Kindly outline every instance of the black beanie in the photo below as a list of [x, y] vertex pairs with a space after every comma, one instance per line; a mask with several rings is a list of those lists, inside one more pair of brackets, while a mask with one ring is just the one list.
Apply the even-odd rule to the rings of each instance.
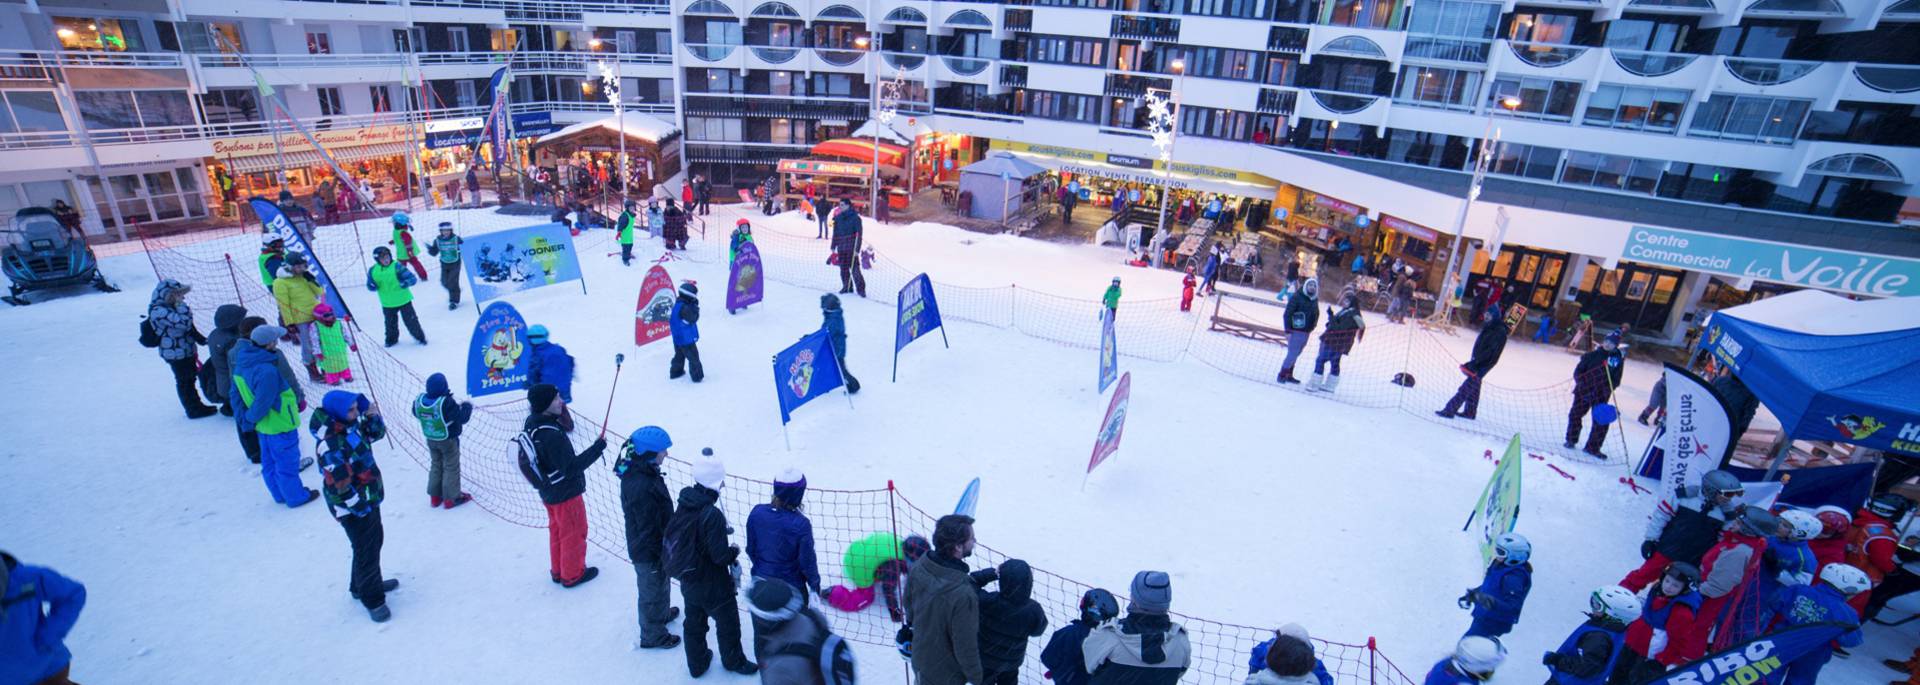
[[794, 618], [802, 607], [802, 599], [794, 587], [783, 580], [768, 578], [757, 578], [746, 593], [749, 604], [749, 611], [756, 618], [776, 624], [784, 623]]
[[544, 413], [559, 395], [557, 387], [551, 384], [542, 383], [531, 386], [527, 394], [531, 412], [535, 414]]

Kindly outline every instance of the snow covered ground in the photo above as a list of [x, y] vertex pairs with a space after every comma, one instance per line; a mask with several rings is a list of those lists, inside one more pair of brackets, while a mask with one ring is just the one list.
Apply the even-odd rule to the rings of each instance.
[[[609, 391], [614, 353], [628, 355], [610, 425], [659, 424], [673, 433], [680, 458], [712, 445], [734, 474], [763, 480], [795, 464], [816, 488], [870, 489], [893, 483], [923, 508], [941, 510], [973, 476], [984, 480], [978, 535], [982, 543], [1057, 574], [1123, 593], [1134, 571], [1153, 567], [1174, 575], [1174, 611], [1243, 626], [1302, 622], [1320, 639], [1378, 645], [1416, 680], [1469, 623], [1453, 601], [1481, 575], [1475, 541], [1459, 529], [1506, 441], [1461, 431], [1396, 408], [1362, 408], [1235, 377], [1191, 358], [1121, 361], [1133, 377], [1133, 404], [1120, 453], [1081, 486], [1085, 460], [1107, 399], [1094, 390], [1095, 354], [1000, 327], [949, 320], [951, 350], [925, 338], [902, 353], [900, 383], [887, 383], [893, 307], [846, 298], [852, 367], [866, 386], [852, 401], [829, 397], [798, 410], [785, 450], [765, 359], [819, 324], [817, 289], [770, 282], [765, 303], [729, 317], [720, 304], [726, 269], [708, 245], [668, 269], [703, 284], [705, 384], [666, 380], [667, 346], [631, 347], [631, 313], [644, 267], [621, 268], [604, 231], [580, 239], [589, 295], [567, 285], [512, 296], [513, 303], [579, 359], [576, 412], [596, 420]], [[0, 355], [16, 361], [0, 387], [7, 439], [0, 446], [0, 545], [25, 560], [50, 565], [88, 584], [90, 604], [71, 638], [75, 677], [87, 682], [389, 682], [687, 682], [681, 653], [635, 652], [632, 574], [620, 558], [589, 548], [604, 577], [572, 591], [547, 582], [545, 531], [508, 524], [476, 506], [449, 512], [426, 509], [423, 469], [389, 445], [378, 449], [387, 481], [385, 571], [404, 585], [390, 597], [394, 621], [375, 626], [344, 592], [348, 545], [321, 505], [289, 511], [272, 504], [222, 417], [190, 422], [180, 415], [165, 366], [133, 339], [155, 278], [143, 253], [106, 258], [103, 268], [126, 292], [78, 294], [0, 313]], [[1539, 658], [1580, 622], [1588, 593], [1632, 568], [1648, 500], [1617, 482], [1626, 469], [1548, 455], [1570, 480], [1529, 459], [1519, 531], [1534, 539], [1535, 586], [1496, 683], [1540, 682]], [[886, 258], [958, 287], [1006, 286], [1092, 301], [1114, 274], [1127, 278], [1122, 308], [1164, 306], [1179, 290], [1176, 274], [1118, 267], [1119, 252], [914, 225], [868, 229]], [[446, 371], [459, 389], [474, 309], [446, 310], [435, 282], [416, 289], [431, 346], [402, 342], [393, 355], [419, 373]], [[1549, 387], [1565, 378], [1574, 360], [1560, 349], [1513, 341], [1493, 381], [1517, 387]], [[1892, 676], [1877, 660], [1907, 655], [1915, 629], [1871, 628], [1869, 645], [1833, 665], [1823, 682], [1876, 682]], [[752, 214], [763, 242], [811, 240], [813, 225], [791, 213], [771, 220]], [[863, 679], [884, 684], [904, 680], [891, 648], [861, 646]], [[329, 263], [356, 310], [377, 330], [358, 264]], [[1628, 368], [1622, 407], [1636, 413], [1657, 370], [1636, 361]], [[457, 213], [464, 232], [517, 225], [505, 218], [473, 211], [416, 214], [417, 226]], [[708, 230], [717, 240], [739, 214], [718, 207]], [[1435, 343], [1464, 357], [1470, 335]], [[1626, 433], [1636, 452], [1647, 436], [1636, 424]], [[1453, 378], [1421, 379], [1445, 395]], [[657, 257], [658, 243], [643, 240], [636, 253]], [[1373, 320], [1383, 336], [1412, 334]], [[242, 238], [220, 248], [250, 254]], [[720, 672], [704, 680], [748, 681]]]

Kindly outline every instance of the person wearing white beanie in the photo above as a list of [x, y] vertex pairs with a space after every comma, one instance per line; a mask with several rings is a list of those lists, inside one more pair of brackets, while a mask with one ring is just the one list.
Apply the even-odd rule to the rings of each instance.
[[713, 654], [706, 642], [709, 618], [714, 625], [723, 668], [734, 673], [753, 676], [759, 667], [747, 658], [743, 648], [735, 582], [740, 549], [727, 541], [732, 530], [717, 503], [726, 475], [723, 462], [708, 456], [693, 463], [691, 469], [696, 484], [680, 490], [677, 508], [667, 523], [665, 571], [680, 581], [684, 608], [683, 639], [689, 674], [698, 679], [711, 665]]
[[697, 461], [692, 464], [691, 471], [694, 479], [698, 484], [716, 492], [723, 487], [726, 474], [724, 463], [718, 459], [709, 458]]

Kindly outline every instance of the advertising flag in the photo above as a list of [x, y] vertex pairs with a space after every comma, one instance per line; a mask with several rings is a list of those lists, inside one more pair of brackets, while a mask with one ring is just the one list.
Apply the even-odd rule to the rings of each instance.
[[783, 424], [791, 421], [791, 411], [845, 383], [836, 358], [831, 349], [827, 331], [823, 328], [802, 338], [793, 345], [773, 357], [773, 379]]
[[1825, 648], [1830, 642], [1859, 627], [1835, 622], [1825, 622], [1798, 625], [1740, 643], [1672, 669], [1643, 685], [1738, 685], [1772, 681], [1767, 676], [1781, 671], [1789, 664], [1816, 649]]
[[971, 480], [956, 504], [954, 514], [975, 518], [979, 501], [981, 483], [980, 478], [976, 477]]
[[[507, 102], [509, 97], [512, 79], [507, 67], [501, 67], [491, 76], [489, 89], [492, 94], [492, 102], [480, 135], [478, 139], [492, 143], [494, 172], [498, 172], [500, 164], [505, 157], [510, 124], [507, 114]], [[475, 142], [476, 152], [479, 143]]]
[[1665, 418], [1636, 474], [1644, 476], [1659, 476], [1661, 483], [1655, 494], [1663, 495], [1683, 486], [1697, 486], [1705, 472], [1719, 467], [1731, 451], [1732, 442], [1730, 413], [1724, 402], [1705, 380], [1679, 366], [1666, 363], [1664, 371], [1665, 393]]
[[669, 337], [671, 311], [677, 295], [672, 279], [662, 265], [654, 265], [647, 272], [640, 290], [635, 315], [634, 344], [639, 347]]
[[1103, 393], [1116, 379], [1118, 374], [1117, 363], [1117, 345], [1115, 335], [1114, 310], [1106, 310], [1102, 316], [1102, 326], [1099, 365], [1099, 376], [1098, 381], [1099, 391]]
[[764, 282], [761, 258], [756, 245], [749, 241], [741, 244], [735, 253], [731, 262], [725, 306], [729, 314], [762, 301], [764, 294]]
[[1089, 474], [1098, 466], [1112, 456], [1118, 449], [1121, 439], [1130, 399], [1130, 371], [1121, 376], [1100, 427], [1087, 470]]
[[1485, 487], [1467, 524], [1469, 528], [1476, 519], [1482, 522], [1480, 548], [1484, 563], [1491, 563], [1494, 550], [1493, 543], [1500, 535], [1513, 531], [1521, 505], [1523, 458], [1520, 435], [1516, 434], [1511, 440], [1494, 473]]
[[919, 338], [942, 326], [942, 321], [930, 278], [924, 273], [913, 278], [901, 289], [897, 298], [897, 321], [895, 345], [896, 352]]
[[475, 325], [471, 340], [467, 369], [467, 393], [475, 397], [523, 389], [528, 386], [531, 359], [527, 352], [531, 346], [527, 338], [525, 321], [513, 306], [504, 302], [493, 302], [484, 309]]
[[464, 237], [466, 250], [475, 257], [464, 262], [474, 300], [481, 302], [497, 299], [508, 294], [582, 279], [579, 260], [570, 232], [564, 224], [552, 223]]
[[304, 235], [297, 231], [276, 204], [263, 197], [256, 197], [249, 199], [249, 204], [263, 223], [263, 233], [281, 236], [287, 248], [287, 254], [303, 254], [312, 268], [310, 272], [323, 290], [325, 302], [343, 317], [351, 320], [353, 316], [340, 296], [333, 280]]

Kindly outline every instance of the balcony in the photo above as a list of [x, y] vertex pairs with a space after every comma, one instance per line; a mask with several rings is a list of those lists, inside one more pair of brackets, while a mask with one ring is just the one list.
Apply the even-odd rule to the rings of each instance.
[[[416, 7], [437, 7], [496, 10], [503, 11], [507, 19], [514, 22], [568, 24], [577, 25], [584, 23], [584, 15], [591, 13], [629, 14], [637, 13], [666, 14], [671, 10], [667, 0], [594, 1], [582, 0], [407, 0], [406, 4]], [[354, 0], [354, 4], [403, 4], [398, 0]]]
[[1323, 109], [1338, 114], [1354, 114], [1365, 110], [1382, 98], [1353, 95], [1341, 93], [1314, 91], [1308, 91], [1315, 102]]
[[958, 75], [965, 76], [971, 76], [978, 75], [988, 67], [991, 61], [981, 58], [945, 56], [941, 59], [947, 69]]
[[1679, 71], [1694, 63], [1701, 55], [1612, 49], [1611, 53], [1616, 64], [1622, 69], [1637, 76], [1652, 78], [1666, 76]]
[[67, 51], [0, 50], [0, 78], [37, 80], [50, 79], [52, 72], [62, 68], [93, 68], [180, 69], [186, 66], [179, 53], [82, 52]]
[[1491, 41], [1413, 34], [1409, 34], [1404, 55], [1405, 59], [1459, 63], [1477, 65], [1486, 65]]
[[757, 59], [769, 64], [783, 64], [792, 60], [800, 54], [800, 48], [786, 47], [750, 46], [750, 50]]
[[865, 98], [822, 96], [769, 95], [687, 92], [685, 96], [685, 114], [691, 116], [718, 116], [760, 118], [827, 118], [850, 119], [865, 118], [869, 113], [869, 101]]
[[1296, 91], [1261, 88], [1256, 104], [1256, 111], [1261, 113], [1282, 115], [1291, 117], [1294, 113], [1298, 94]]
[[1307, 51], [1310, 33], [1308, 29], [1291, 27], [1276, 26], [1269, 29], [1269, 37], [1266, 49], [1270, 51], [1282, 52], [1303, 53]]
[[[279, 54], [199, 54], [193, 56], [201, 68], [244, 68], [249, 67], [262, 69], [321, 68], [376, 68], [401, 66], [407, 62], [405, 53], [387, 53]], [[505, 53], [487, 53], [497, 54], [504, 63]]]
[[1136, 16], [1132, 15], [1117, 15], [1112, 17], [1110, 29], [1112, 38], [1128, 38], [1169, 42], [1178, 42], [1180, 34], [1180, 19]]
[[1909, 93], [1920, 91], [1920, 67], [1906, 66], [1857, 64], [1854, 70], [1854, 75], [1861, 83], [1874, 90], [1886, 93]]
[[1033, 11], [1029, 9], [1006, 9], [1003, 15], [1003, 26], [1009, 31], [1022, 31], [1031, 30], [1033, 18]]
[[898, 70], [911, 71], [921, 68], [926, 63], [926, 57], [918, 53], [898, 51], [883, 51], [882, 56], [888, 67]]
[[1021, 88], [1027, 86], [1028, 74], [1028, 67], [1021, 65], [1002, 65], [998, 81], [1001, 86], [1013, 88]]
[[1143, 96], [1150, 90], [1170, 91], [1172, 87], [1172, 78], [1159, 78], [1120, 74], [1109, 74], [1106, 78], [1105, 86], [1103, 90], [1104, 95], [1112, 97], [1134, 98]]
[[708, 62], [717, 62], [725, 59], [732, 55], [738, 45], [712, 44], [695, 44], [690, 43], [684, 44], [688, 54], [697, 59]]
[[1525, 63], [1535, 67], [1548, 68], [1561, 66], [1578, 58], [1590, 48], [1558, 44], [1510, 41], [1509, 45], [1516, 58]]
[[1758, 86], [1772, 86], [1791, 82], [1803, 77], [1819, 68], [1824, 63], [1811, 61], [1774, 60], [1739, 58], [1730, 58], [1725, 60], [1725, 65], [1728, 72], [1741, 81]]

